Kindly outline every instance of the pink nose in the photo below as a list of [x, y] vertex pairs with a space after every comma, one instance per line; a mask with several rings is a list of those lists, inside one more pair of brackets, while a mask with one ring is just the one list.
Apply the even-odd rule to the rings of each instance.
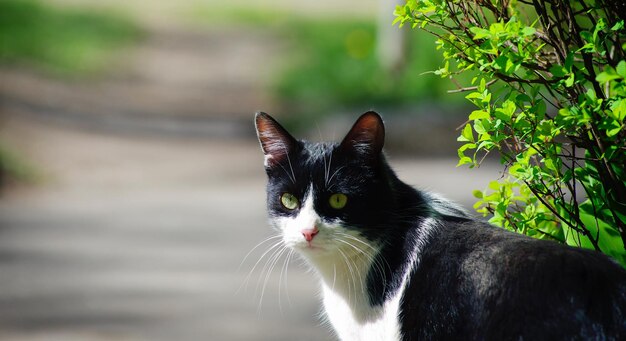
[[319, 232], [317, 228], [312, 228], [314, 229], [303, 229], [301, 232], [307, 242], [311, 242], [315, 235], [317, 235]]

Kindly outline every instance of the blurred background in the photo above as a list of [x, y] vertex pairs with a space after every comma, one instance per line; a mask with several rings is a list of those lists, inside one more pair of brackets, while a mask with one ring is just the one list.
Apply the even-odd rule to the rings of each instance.
[[296, 258], [273, 252], [265, 209], [263, 159], [253, 130], [253, 113], [260, 110], [273, 114], [296, 135], [314, 140], [342, 138], [358, 115], [371, 108], [381, 112], [387, 123], [387, 155], [403, 180], [418, 187], [439, 192], [471, 209], [473, 189], [483, 189], [489, 180], [498, 177], [498, 166], [486, 164], [476, 171], [456, 167], [456, 128], [464, 123], [468, 109], [462, 94], [447, 94], [458, 85], [432, 74], [440, 65], [433, 38], [422, 32], [392, 27], [394, 2], [389, 0], [221, 0], [148, 1], [144, 0], [0, 0], [0, 340], [332, 340], [332, 334], [318, 320], [320, 309], [316, 279]]

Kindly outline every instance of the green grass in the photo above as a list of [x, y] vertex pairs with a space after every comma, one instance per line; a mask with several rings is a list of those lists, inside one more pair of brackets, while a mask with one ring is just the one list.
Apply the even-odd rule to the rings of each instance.
[[4, 64], [13, 64], [24, 65], [63, 75], [83, 75], [105, 70], [113, 52], [137, 40], [142, 35], [137, 26], [128, 18], [117, 13], [90, 12], [83, 10], [50, 6], [34, 0], [1, 0], [0, 5], [0, 61]]
[[441, 78], [431, 72], [441, 67], [440, 51], [435, 50], [435, 38], [423, 32], [414, 31], [408, 32], [410, 40], [407, 61], [404, 68], [397, 73], [389, 72], [382, 67], [376, 55], [376, 26], [374, 21], [354, 20], [310, 21], [304, 20], [291, 22], [285, 26], [284, 31], [291, 39], [293, 55], [293, 60], [275, 80], [274, 93], [289, 112], [298, 114], [286, 124], [297, 129], [299, 125], [306, 125], [323, 115], [335, 114], [339, 111], [352, 111], [356, 113], [364, 110], [414, 106], [424, 102], [442, 105], [460, 105], [466, 103], [462, 94], [451, 95], [446, 91], [455, 87], [450, 80]]
[[429, 72], [439, 67], [439, 53], [434, 53], [434, 39], [427, 35], [411, 33], [411, 41], [406, 68], [397, 74], [385, 71], [376, 58], [376, 28], [373, 23], [364, 21], [318, 22], [300, 22], [290, 24], [292, 40], [296, 56], [294, 62], [278, 80], [276, 89], [279, 96], [283, 99], [309, 103], [322, 101], [329, 105], [334, 104], [350, 106], [368, 103], [375, 105], [391, 105], [441, 97], [453, 85], [447, 80], [442, 80]]
[[[376, 55], [376, 19], [336, 17], [323, 19], [290, 15], [282, 13], [236, 9], [218, 10], [197, 8], [193, 14], [195, 18], [211, 24], [233, 23], [272, 30], [280, 37], [286, 38], [291, 47], [280, 57], [285, 59], [284, 65], [274, 79], [272, 92], [287, 113], [294, 114], [286, 117], [286, 124], [297, 129], [299, 125], [307, 125], [313, 118], [343, 110], [357, 110], [404, 106], [427, 101], [440, 103], [444, 105], [457, 105], [466, 103], [462, 94], [450, 95], [446, 91], [455, 87], [451, 81], [435, 75], [431, 72], [441, 67], [441, 51], [435, 50], [435, 38], [423, 32], [415, 30], [408, 33], [410, 39], [407, 63], [404, 69], [395, 74], [386, 71], [379, 62]], [[289, 117], [294, 117], [293, 122], [289, 122]]]
[[6, 148], [4, 145], [0, 144], [0, 190], [2, 190], [2, 186], [8, 183], [14, 182], [25, 183], [35, 183], [41, 180], [42, 177], [35, 167], [23, 160], [20, 156]]

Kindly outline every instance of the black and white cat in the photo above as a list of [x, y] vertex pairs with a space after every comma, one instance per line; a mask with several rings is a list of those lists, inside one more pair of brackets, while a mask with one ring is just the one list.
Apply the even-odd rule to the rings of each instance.
[[368, 111], [359, 118], [341, 143], [312, 143], [296, 140], [268, 114], [256, 114], [256, 128], [265, 157], [265, 169], [268, 176], [267, 205], [271, 222], [281, 233], [285, 245], [298, 251], [316, 271], [321, 279], [325, 312], [340, 340], [626, 340], [626, 271], [602, 254], [529, 238], [471, 219], [461, 208], [434, 195], [418, 191], [402, 182], [388, 165], [382, 152], [384, 140], [384, 125], [378, 113]]

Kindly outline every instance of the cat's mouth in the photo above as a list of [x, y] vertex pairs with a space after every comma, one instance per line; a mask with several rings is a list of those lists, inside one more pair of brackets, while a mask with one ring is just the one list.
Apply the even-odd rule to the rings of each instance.
[[307, 244], [304, 248], [308, 250], [324, 250], [324, 248], [314, 245], [313, 246], [310, 242], [309, 244]]
[[319, 251], [327, 249], [321, 245], [317, 242], [309, 241], [302, 241], [304, 242], [300, 242], [293, 246], [300, 250], [315, 251]]
[[307, 241], [305, 240], [301, 240], [291, 245], [292, 248], [300, 252], [307, 253], [317, 254], [322, 253], [328, 251], [328, 247], [322, 241], [318, 240]]

